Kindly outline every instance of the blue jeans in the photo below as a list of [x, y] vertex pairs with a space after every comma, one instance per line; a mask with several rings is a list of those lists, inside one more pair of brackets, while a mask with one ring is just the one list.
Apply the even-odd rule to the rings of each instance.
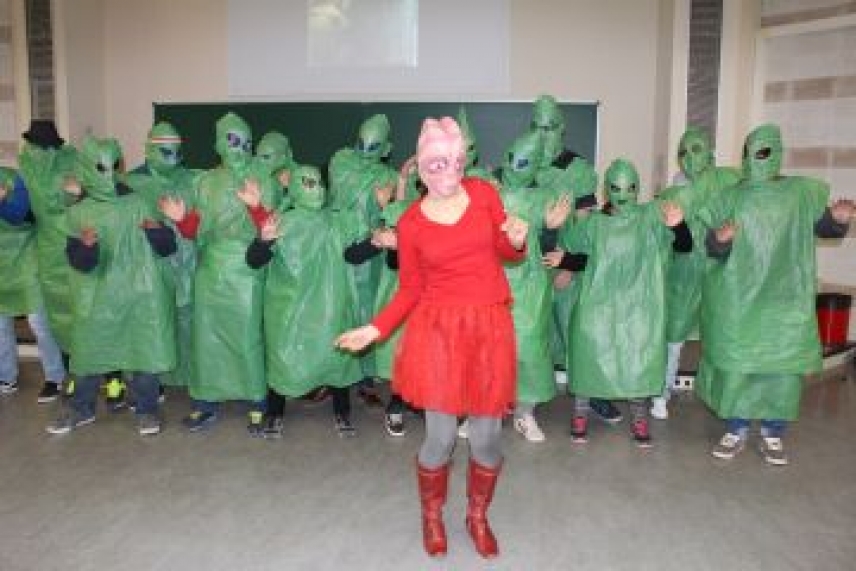
[[[66, 371], [60, 350], [49, 328], [45, 312], [43, 308], [27, 317], [29, 324], [36, 338], [41, 362], [46, 382], [58, 384], [63, 381], [66, 375]], [[14, 317], [0, 314], [0, 380], [16, 383], [18, 375], [18, 365], [17, 342], [14, 327]]]
[[[761, 433], [762, 437], [780, 438], [784, 433], [787, 426], [787, 421], [783, 420], [760, 420]], [[745, 438], [749, 429], [751, 421], [746, 419], [733, 418], [726, 420], [727, 431]]]
[[[217, 415], [219, 411], [220, 403], [215, 401], [208, 401], [193, 399], [192, 402], [192, 410], [203, 413], [207, 413]], [[260, 412], [264, 413], [266, 409], [266, 400], [262, 400], [257, 402], [248, 401], [249, 412]]]
[[[160, 383], [159, 376], [155, 374], [142, 372], [134, 372], [129, 375], [129, 386], [136, 400], [136, 415], [157, 415]], [[104, 379], [104, 374], [95, 375], [80, 375], [75, 382], [75, 389], [72, 399], [72, 406], [79, 415], [86, 417], [95, 415], [98, 393]]]

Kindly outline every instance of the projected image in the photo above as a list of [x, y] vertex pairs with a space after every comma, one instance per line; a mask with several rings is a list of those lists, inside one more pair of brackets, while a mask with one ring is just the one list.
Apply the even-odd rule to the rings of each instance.
[[307, 65], [311, 67], [416, 67], [418, 63], [418, 0], [307, 0]]

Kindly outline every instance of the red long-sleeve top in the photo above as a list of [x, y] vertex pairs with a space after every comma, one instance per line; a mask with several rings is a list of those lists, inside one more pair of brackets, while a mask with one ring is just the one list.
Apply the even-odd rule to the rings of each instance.
[[460, 218], [455, 224], [443, 224], [429, 220], [421, 210], [421, 200], [414, 203], [402, 216], [397, 226], [399, 269], [399, 288], [392, 300], [371, 322], [380, 331], [381, 339], [387, 338], [419, 302], [441, 305], [485, 305], [510, 301], [511, 293], [502, 265], [503, 260], [514, 261], [522, 259], [526, 252], [513, 247], [500, 227], [507, 218], [496, 189], [488, 182], [475, 178], [466, 178], [461, 182], [471, 201]]
[[[201, 216], [198, 210], [192, 208], [182, 220], [176, 223], [176, 227], [185, 239], [192, 240], [196, 238], [201, 221]], [[260, 229], [273, 211], [265, 209], [261, 204], [255, 207], [247, 206], [247, 210], [256, 228]]]

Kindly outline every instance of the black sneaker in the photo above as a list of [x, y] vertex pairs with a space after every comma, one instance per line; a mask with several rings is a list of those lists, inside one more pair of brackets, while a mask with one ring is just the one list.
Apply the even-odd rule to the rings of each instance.
[[621, 422], [623, 418], [622, 414], [618, 408], [609, 400], [591, 399], [589, 404], [592, 411], [603, 421], [610, 424], [615, 424]]
[[0, 395], [9, 395], [13, 394], [18, 391], [17, 381], [0, 381]]
[[334, 420], [335, 427], [340, 437], [347, 438], [356, 436], [356, 430], [351, 422], [349, 417], [341, 415], [335, 415]]
[[278, 415], [265, 415], [262, 428], [262, 437], [265, 439], [280, 439], [283, 435], [283, 428], [284, 420], [282, 416]]
[[397, 437], [405, 436], [406, 432], [403, 413], [399, 412], [394, 412], [385, 414], [385, 427], [387, 432], [390, 436]]
[[58, 399], [61, 393], [59, 385], [56, 383], [46, 382], [43, 386], [37, 398], [37, 402], [40, 404], [50, 403]]
[[205, 431], [211, 428], [216, 423], [218, 419], [217, 415], [209, 412], [193, 411], [186, 417], [182, 421], [183, 426], [190, 432], [196, 432]]

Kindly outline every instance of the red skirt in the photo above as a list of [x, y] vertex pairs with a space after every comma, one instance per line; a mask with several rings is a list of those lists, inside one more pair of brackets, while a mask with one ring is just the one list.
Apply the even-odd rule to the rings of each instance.
[[419, 408], [461, 416], [471, 415], [501, 418], [516, 400], [516, 344], [511, 310], [507, 304], [451, 306], [418, 304], [408, 318], [396, 351], [392, 378], [393, 390], [406, 401]]

